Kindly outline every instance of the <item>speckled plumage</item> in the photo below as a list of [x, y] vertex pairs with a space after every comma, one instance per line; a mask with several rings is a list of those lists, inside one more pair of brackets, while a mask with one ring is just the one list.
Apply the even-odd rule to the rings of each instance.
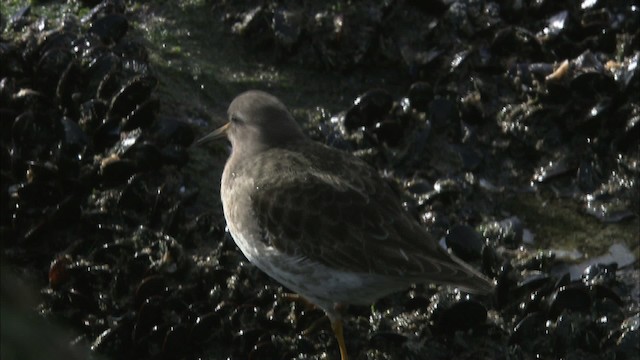
[[[421, 225], [404, 210], [397, 196], [373, 168], [351, 155], [312, 141], [304, 135], [283, 104], [276, 98], [263, 92], [251, 91], [239, 95], [229, 106], [230, 124], [216, 134], [226, 133], [232, 144], [232, 153], [225, 166], [221, 187], [221, 195], [228, 229], [241, 250], [253, 264], [284, 285], [324, 309], [332, 322], [341, 319], [337, 308], [344, 304], [369, 304], [381, 297], [408, 287], [411, 283], [426, 282], [455, 285], [472, 292], [489, 292], [494, 285], [483, 276], [441, 248]], [[346, 350], [341, 346], [342, 356], [346, 360]]]

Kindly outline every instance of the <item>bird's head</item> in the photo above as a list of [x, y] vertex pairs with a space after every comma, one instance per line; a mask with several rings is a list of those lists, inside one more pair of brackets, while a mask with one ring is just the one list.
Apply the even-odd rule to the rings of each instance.
[[252, 90], [241, 94], [232, 101], [228, 109], [228, 122], [224, 125], [211, 133], [200, 139], [198, 143], [206, 142], [226, 136], [231, 143], [234, 152], [250, 152], [261, 151], [268, 148], [280, 146], [295, 141], [304, 140], [305, 136], [283, 103], [276, 97], [262, 91]]

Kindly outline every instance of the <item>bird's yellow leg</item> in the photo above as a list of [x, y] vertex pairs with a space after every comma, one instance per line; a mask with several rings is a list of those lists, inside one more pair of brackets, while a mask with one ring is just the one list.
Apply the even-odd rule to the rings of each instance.
[[348, 360], [348, 358], [346, 346], [344, 339], [343, 328], [343, 324], [341, 319], [337, 319], [331, 321], [332, 328], [334, 332], [334, 334], [338, 342], [339, 347], [341, 355], [341, 360]]
[[[347, 360], [349, 359], [344, 338], [343, 328], [343, 324], [341, 318], [334, 319], [334, 316], [329, 316], [331, 323], [332, 329], [336, 338], [337, 339], [341, 355], [341, 360]], [[298, 294], [292, 293], [284, 293], [281, 298], [287, 299], [293, 301], [300, 302], [306, 305], [311, 308], [316, 308], [315, 304], [310, 302], [302, 296]], [[312, 324], [310, 327], [303, 331], [303, 335], [307, 335], [314, 330], [323, 318], [321, 318]], [[343, 310], [343, 306], [340, 304], [336, 304], [335, 309], [337, 311]]]

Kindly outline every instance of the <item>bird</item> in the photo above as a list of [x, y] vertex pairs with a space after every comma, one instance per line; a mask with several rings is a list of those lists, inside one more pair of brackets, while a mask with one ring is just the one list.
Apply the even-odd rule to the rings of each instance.
[[397, 194], [377, 170], [352, 154], [328, 146], [307, 137], [284, 104], [275, 96], [259, 90], [249, 90], [235, 97], [228, 107], [228, 122], [196, 142], [200, 144], [227, 137], [231, 145], [231, 153], [225, 164], [220, 185], [220, 193], [227, 230], [249, 262], [287, 288], [323, 310], [329, 319], [340, 350], [341, 360], [349, 359], [343, 333], [343, 311], [347, 305], [370, 305], [380, 298], [405, 289], [416, 283], [430, 283], [455, 286], [471, 293], [490, 294], [495, 286], [491, 280], [441, 247], [424, 227], [403, 207]]

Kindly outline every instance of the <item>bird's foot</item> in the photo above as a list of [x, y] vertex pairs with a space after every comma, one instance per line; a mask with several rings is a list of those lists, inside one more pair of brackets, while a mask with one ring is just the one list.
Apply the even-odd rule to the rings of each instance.
[[304, 305], [306, 309], [311, 310], [315, 309], [318, 307], [316, 305], [312, 303], [302, 296], [298, 294], [294, 293], [284, 293], [280, 296], [284, 299], [300, 303]]

